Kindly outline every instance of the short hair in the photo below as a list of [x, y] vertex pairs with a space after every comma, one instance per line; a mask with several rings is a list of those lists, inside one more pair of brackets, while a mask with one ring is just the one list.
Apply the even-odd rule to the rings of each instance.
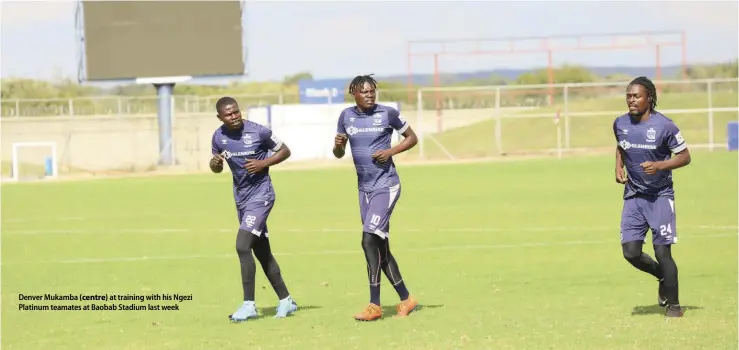
[[369, 83], [372, 87], [376, 89], [377, 87], [377, 82], [373, 77], [372, 79], [372, 74], [368, 74], [370, 75], [360, 75], [355, 77], [351, 82], [349, 86], [349, 93], [352, 94], [359, 89], [361, 89], [361, 86], [365, 83]]
[[219, 99], [216, 104], [216, 110], [220, 115], [220, 110], [225, 106], [230, 104], [234, 104], [238, 105], [237, 101], [234, 98], [226, 96]]
[[657, 95], [656, 88], [654, 84], [651, 80], [644, 76], [640, 76], [631, 81], [627, 88], [627, 89], [634, 85], [640, 85], [644, 87], [647, 93], [647, 95], [650, 99], [650, 108], [653, 112], [657, 105]]

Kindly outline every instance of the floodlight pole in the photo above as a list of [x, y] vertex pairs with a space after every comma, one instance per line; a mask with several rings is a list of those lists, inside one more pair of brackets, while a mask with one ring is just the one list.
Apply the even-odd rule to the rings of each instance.
[[174, 154], [173, 127], [173, 108], [174, 104], [173, 91], [176, 83], [184, 82], [189, 80], [193, 77], [187, 76], [178, 76], [174, 77], [163, 77], [141, 78], [136, 79], [137, 84], [151, 84], [155, 87], [157, 94], [157, 108], [159, 132], [159, 158], [158, 165], [175, 165], [177, 162]]
[[153, 83], [154, 87], [156, 88], [158, 103], [158, 112], [159, 140], [159, 165], [171, 165], [175, 164], [173, 153], [172, 130], [172, 97], [175, 84], [173, 83], [161, 83], [163, 84]]

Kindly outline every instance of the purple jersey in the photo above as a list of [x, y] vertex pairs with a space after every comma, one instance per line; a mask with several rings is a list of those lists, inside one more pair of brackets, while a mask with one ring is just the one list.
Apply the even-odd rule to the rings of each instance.
[[371, 156], [378, 150], [386, 150], [391, 148], [391, 140], [394, 129], [403, 134], [410, 125], [400, 116], [398, 110], [388, 106], [377, 104], [373, 111], [366, 113], [357, 107], [351, 107], [344, 109], [338, 118], [337, 133], [347, 134], [357, 175], [359, 190], [367, 192], [378, 190], [385, 190], [400, 183], [396, 168], [392, 158], [383, 163], [376, 162]]
[[237, 203], [268, 200], [275, 199], [268, 167], [256, 174], [249, 174], [244, 167], [248, 158], [262, 160], [267, 158], [269, 151], [278, 151], [283, 144], [272, 132], [269, 128], [253, 122], [245, 120], [242, 128], [238, 130], [230, 130], [224, 125], [215, 130], [212, 139], [212, 154], [220, 154], [224, 156], [233, 176], [234, 198]]
[[673, 121], [659, 112], [653, 112], [646, 121], [641, 122], [633, 121], [628, 114], [618, 117], [613, 124], [613, 131], [618, 145], [623, 151], [623, 161], [628, 173], [628, 180], [625, 186], [624, 199], [638, 195], [674, 197], [672, 171], [660, 171], [652, 175], [647, 175], [639, 164], [648, 161], [656, 162], [670, 159], [673, 153], [678, 153], [688, 147], [680, 131]]

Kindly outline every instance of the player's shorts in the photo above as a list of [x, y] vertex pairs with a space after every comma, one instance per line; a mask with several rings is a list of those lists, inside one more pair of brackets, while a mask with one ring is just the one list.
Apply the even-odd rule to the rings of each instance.
[[263, 236], [268, 237], [267, 220], [270, 213], [274, 205], [274, 200], [255, 200], [237, 204], [237, 211], [238, 219], [240, 224], [239, 229], [244, 230], [258, 236]]
[[668, 245], [677, 243], [676, 219], [674, 198], [663, 196], [636, 196], [625, 200], [623, 206], [621, 222], [621, 243], [640, 240], [646, 242], [646, 234], [651, 228], [652, 234], [652, 241], [654, 245]]
[[388, 236], [390, 227], [390, 218], [394, 209], [395, 205], [399, 199], [401, 190], [399, 184], [388, 188], [377, 190], [371, 192], [359, 191], [360, 213], [364, 232], [376, 234], [384, 239]]

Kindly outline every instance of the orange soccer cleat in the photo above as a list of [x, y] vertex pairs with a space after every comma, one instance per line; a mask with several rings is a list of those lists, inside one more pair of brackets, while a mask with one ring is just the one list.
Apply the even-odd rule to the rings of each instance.
[[354, 318], [359, 321], [373, 321], [381, 318], [383, 313], [381, 306], [371, 303], [363, 310], [363, 311], [355, 315]]
[[418, 305], [417, 300], [410, 295], [406, 300], [402, 301], [398, 304], [396, 308], [397, 312], [397, 317], [404, 317], [408, 316], [411, 312], [415, 311]]

